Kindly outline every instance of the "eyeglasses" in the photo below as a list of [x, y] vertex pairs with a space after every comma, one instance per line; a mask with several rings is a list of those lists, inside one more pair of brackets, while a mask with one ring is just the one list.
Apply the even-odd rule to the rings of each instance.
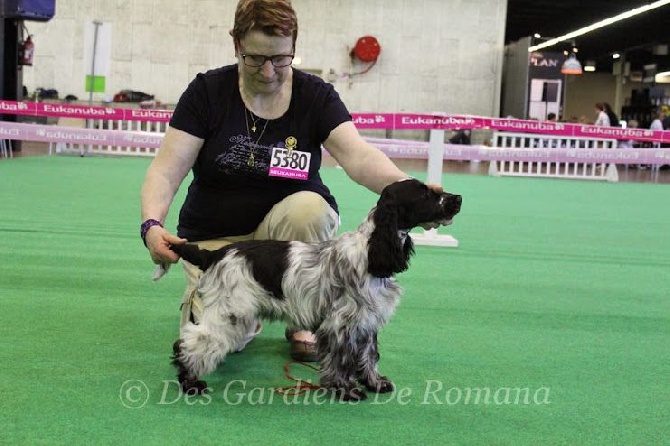
[[294, 55], [271, 55], [273, 56], [256, 55], [240, 54], [243, 60], [245, 65], [249, 67], [254, 67], [258, 68], [264, 65], [266, 61], [270, 61], [274, 67], [285, 67], [291, 65]]

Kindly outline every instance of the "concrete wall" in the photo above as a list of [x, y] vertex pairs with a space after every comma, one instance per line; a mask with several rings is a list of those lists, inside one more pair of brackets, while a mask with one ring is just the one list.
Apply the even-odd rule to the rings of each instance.
[[[498, 116], [507, 0], [327, 0], [293, 0], [300, 26], [296, 53], [303, 60], [299, 68], [322, 74], [335, 85], [352, 112], [439, 111]], [[132, 89], [154, 94], [161, 102], [174, 103], [189, 82], [200, 71], [235, 62], [232, 41], [228, 33], [231, 28], [236, 0], [58, 0], [55, 17], [47, 23], [26, 22], [36, 44], [34, 67], [24, 67], [24, 83], [31, 92], [37, 87], [58, 89], [61, 97], [71, 93], [82, 99], [89, 98], [84, 89], [84, 25], [97, 20], [112, 24], [112, 61], [105, 94], [93, 95], [96, 101], [110, 98], [121, 89]], [[368, 73], [356, 76], [348, 75], [365, 69], [365, 65], [351, 63], [349, 51], [359, 37], [370, 34], [379, 40], [382, 50], [378, 63]]]
[[525, 117], [528, 113], [529, 57], [528, 49], [530, 45], [530, 37], [519, 40], [511, 44], [506, 47], [505, 58], [502, 86], [502, 105], [501, 116]]

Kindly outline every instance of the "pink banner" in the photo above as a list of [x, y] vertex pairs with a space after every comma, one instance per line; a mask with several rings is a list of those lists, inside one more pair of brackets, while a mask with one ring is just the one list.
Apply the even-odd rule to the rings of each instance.
[[[563, 137], [598, 139], [612, 139], [670, 143], [670, 131], [654, 131], [646, 129], [608, 127], [580, 124], [500, 118], [493, 118], [456, 115], [414, 114], [399, 113], [395, 114], [352, 114], [356, 126], [363, 129], [431, 130], [432, 129], [447, 130], [462, 129], [466, 130], [479, 129], [485, 129], [523, 133], [532, 133]], [[390, 127], [387, 123], [394, 123]]]
[[0, 114], [26, 115], [31, 116], [64, 117], [91, 119], [138, 121], [163, 122], [168, 122], [172, 115], [172, 111], [166, 110], [113, 108], [109, 107], [76, 105], [64, 103], [26, 102], [9, 101], [3, 100], [0, 103]]
[[[670, 149], [653, 149], [649, 148], [629, 149], [578, 149], [566, 148], [526, 149], [443, 144], [442, 156], [446, 160], [513, 161], [554, 162], [571, 163], [581, 162], [586, 163], [647, 164], [670, 164]], [[164, 134], [157, 133], [134, 131], [89, 129], [0, 121], [0, 139], [33, 141], [59, 143], [85, 144], [120, 147], [159, 148]], [[373, 144], [392, 158], [404, 158], [427, 159], [429, 155], [429, 143], [422, 141], [394, 140], [377, 138], [366, 138]]]
[[459, 129], [465, 129], [486, 128], [485, 123], [483, 119], [479, 118], [466, 116], [446, 115], [412, 114], [407, 114], [403, 113], [394, 115], [394, 120], [395, 128], [400, 130], [405, 129], [423, 129], [427, 130], [434, 129], [444, 130]]
[[[353, 123], [360, 129], [382, 130], [386, 129], [407, 130], [422, 130], [487, 129], [501, 131], [542, 134], [552, 136], [609, 139], [670, 143], [670, 131], [654, 131], [646, 129], [620, 128], [556, 122], [456, 115], [398, 113], [352, 113]], [[169, 122], [173, 112], [169, 110], [101, 107], [51, 103], [6, 101], [2, 100], [0, 104], [0, 114], [60, 117], [75, 117], [87, 119], [124, 120], [131, 121]]]
[[381, 114], [369, 113], [352, 113], [353, 122], [358, 129], [394, 129], [393, 114], [387, 114], [379, 113]]
[[634, 140], [657, 142], [670, 142], [670, 131], [654, 131], [646, 129], [607, 127], [590, 125], [542, 121], [507, 119], [489, 118], [474, 118], [478, 125], [469, 128], [489, 128], [493, 130], [526, 133], [537, 133], [554, 136], [587, 138], [592, 139], [599, 138], [603, 139]]

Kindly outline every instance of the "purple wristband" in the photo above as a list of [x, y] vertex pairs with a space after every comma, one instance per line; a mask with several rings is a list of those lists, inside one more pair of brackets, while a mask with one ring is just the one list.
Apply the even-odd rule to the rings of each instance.
[[142, 239], [145, 246], [146, 247], [147, 246], [145, 237], [149, 229], [154, 226], [158, 226], [163, 227], [162, 223], [160, 221], [153, 219], [148, 219], [141, 224], [140, 233], [141, 239]]

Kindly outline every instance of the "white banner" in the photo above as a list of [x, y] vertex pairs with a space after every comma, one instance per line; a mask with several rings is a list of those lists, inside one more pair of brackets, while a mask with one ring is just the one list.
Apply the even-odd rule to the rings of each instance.
[[[91, 22], [85, 24], [84, 34], [83, 57], [84, 76], [94, 75], [107, 77], [110, 73], [112, 46], [112, 23]], [[96, 34], [96, 27], [97, 29], [97, 37]]]

